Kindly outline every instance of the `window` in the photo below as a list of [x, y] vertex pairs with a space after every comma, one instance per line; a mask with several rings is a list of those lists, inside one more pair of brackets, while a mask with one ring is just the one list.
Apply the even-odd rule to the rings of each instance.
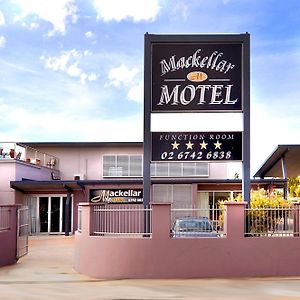
[[104, 155], [103, 158], [103, 177], [141, 177], [142, 175], [142, 155]]
[[[103, 177], [142, 177], [143, 168], [142, 155], [103, 155]], [[151, 164], [151, 176], [156, 177], [209, 177], [209, 164], [206, 162], [171, 162], [167, 163], [165, 162], [161, 163], [157, 162]]]
[[151, 166], [151, 176], [156, 177], [197, 177], [195, 176], [202, 177], [208, 177], [209, 175], [209, 164], [204, 162], [184, 162], [186, 163], [178, 162], [174, 162], [168, 163], [164, 162], [162, 163], [152, 163]]
[[174, 184], [176, 185], [168, 184], [153, 184], [153, 202], [158, 203], [172, 203], [173, 208], [192, 207], [192, 185], [190, 184]]

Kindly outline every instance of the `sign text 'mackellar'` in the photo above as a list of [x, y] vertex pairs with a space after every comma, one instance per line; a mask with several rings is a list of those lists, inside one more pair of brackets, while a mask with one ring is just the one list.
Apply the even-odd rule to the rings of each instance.
[[234, 43], [184, 43], [154, 43], [152, 46], [152, 112], [201, 111], [242, 111], [242, 69], [241, 65], [242, 57], [242, 44]]

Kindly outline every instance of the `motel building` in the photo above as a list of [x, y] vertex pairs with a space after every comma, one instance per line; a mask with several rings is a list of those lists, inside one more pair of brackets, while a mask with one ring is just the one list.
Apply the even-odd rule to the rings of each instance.
[[[151, 35], [145, 33], [144, 94], [144, 142], [30, 142], [0, 143], [0, 211], [4, 215], [9, 213], [14, 224], [0, 220], [0, 237], [8, 247], [0, 249], [0, 265], [13, 263], [26, 252], [27, 230], [32, 235], [75, 234], [75, 249], [74, 268], [77, 272], [101, 279], [148, 278], [179, 278], [265, 276], [300, 276], [300, 212], [299, 203], [292, 203], [293, 207], [282, 210], [275, 208], [270, 217], [261, 218], [261, 214], [249, 208], [247, 202], [221, 202], [232, 199], [243, 191], [245, 200], [250, 200], [250, 189], [281, 190], [287, 196], [287, 178], [299, 175], [299, 145], [280, 145], [256, 173], [254, 179], [250, 179], [250, 38], [248, 33], [239, 35]], [[187, 112], [199, 112], [204, 113], [240, 113], [243, 120], [243, 131], [184, 131], [183, 125], [175, 132], [151, 131], [151, 121], [156, 114]], [[234, 178], [228, 176], [231, 163], [242, 164], [243, 174]], [[21, 211], [27, 212], [27, 221], [22, 219]], [[9, 229], [17, 228], [16, 232], [9, 236]], [[22, 229], [28, 227], [23, 240]], [[1, 208], [6, 205], [11, 205], [14, 209]]]
[[[143, 205], [143, 144], [139, 142], [43, 142], [29, 143], [18, 142], [14, 143], [0, 143], [0, 205], [17, 204], [29, 207], [30, 223], [29, 229], [31, 235], [75, 233], [78, 226], [78, 204], [83, 202], [90, 203], [101, 203], [105, 205], [117, 204], [122, 206]], [[228, 163], [223, 162], [157, 162], [151, 164], [151, 203], [171, 203], [172, 208], [186, 208], [218, 210], [219, 201], [232, 199], [242, 191], [242, 183], [241, 179], [228, 178]], [[256, 177], [263, 177], [250, 180], [252, 189], [263, 188], [267, 190], [276, 188], [284, 189], [287, 179], [270, 177], [264, 178], [259, 172]]]

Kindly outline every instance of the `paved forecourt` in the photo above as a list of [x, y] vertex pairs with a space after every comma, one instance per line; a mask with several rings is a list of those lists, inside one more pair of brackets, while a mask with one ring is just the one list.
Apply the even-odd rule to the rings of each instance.
[[76, 273], [73, 268], [74, 252], [74, 236], [67, 237], [61, 236], [36, 236], [30, 238], [30, 247], [28, 255], [20, 259], [17, 264], [0, 268], [0, 300], [7, 300], [17, 299], [26, 300], [61, 299], [86, 299], [123, 299], [139, 299], [143, 300], [156, 299], [228, 299], [232, 300], [237, 299], [249, 300], [256, 299], [300, 299], [300, 278], [273, 278], [243, 279], [210, 279], [170, 280], [98, 280]]

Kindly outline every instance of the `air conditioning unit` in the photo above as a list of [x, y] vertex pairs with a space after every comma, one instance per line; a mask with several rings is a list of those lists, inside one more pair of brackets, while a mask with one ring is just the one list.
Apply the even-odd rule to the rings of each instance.
[[82, 174], [74, 174], [73, 177], [74, 180], [85, 180], [86, 179], [86, 175], [81, 173]]

